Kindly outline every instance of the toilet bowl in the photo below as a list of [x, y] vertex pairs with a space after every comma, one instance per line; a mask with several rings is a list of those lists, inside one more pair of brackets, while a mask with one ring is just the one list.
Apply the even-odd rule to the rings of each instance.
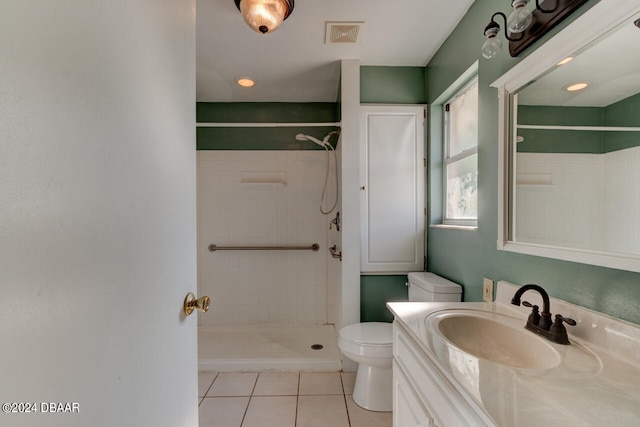
[[393, 358], [392, 339], [392, 324], [381, 322], [368, 322], [349, 325], [340, 330], [338, 345], [344, 356], [358, 363], [358, 367], [353, 394], [353, 401], [364, 409], [375, 411], [392, 411], [392, 362]]
[[[347, 325], [341, 329], [339, 335], [339, 348], [345, 357], [358, 363], [358, 367], [353, 395], [354, 402], [363, 408], [374, 411], [392, 411], [392, 365], [393, 357], [392, 336], [392, 323], [372, 322]], [[424, 302], [451, 302], [460, 301], [462, 289], [460, 285], [432, 273], [424, 272], [413, 272], [408, 274], [408, 293], [409, 301]]]

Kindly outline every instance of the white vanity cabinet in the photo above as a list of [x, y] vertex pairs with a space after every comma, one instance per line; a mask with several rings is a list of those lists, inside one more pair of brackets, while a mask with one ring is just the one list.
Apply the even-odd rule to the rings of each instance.
[[401, 325], [396, 320], [393, 330], [394, 359], [393, 366], [393, 427], [456, 427], [460, 426], [470, 427], [495, 426], [491, 420], [481, 409], [472, 407], [429, 359], [417, 343]]
[[424, 225], [425, 211], [424, 194], [425, 172], [424, 145], [424, 107], [414, 105], [404, 106], [362, 105], [361, 109], [360, 126], [361, 144], [360, 148], [361, 216], [361, 273], [394, 273], [424, 270]]
[[438, 425], [429, 411], [420, 401], [413, 387], [399, 366], [394, 361], [393, 372], [393, 425], [405, 427], [434, 427]]

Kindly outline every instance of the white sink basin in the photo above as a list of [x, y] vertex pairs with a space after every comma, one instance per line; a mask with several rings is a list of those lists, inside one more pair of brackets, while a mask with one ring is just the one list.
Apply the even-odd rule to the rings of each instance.
[[546, 340], [524, 329], [524, 321], [507, 315], [477, 310], [454, 309], [436, 312], [426, 317], [425, 321], [430, 333], [443, 338], [447, 344], [470, 355], [500, 364], [517, 368], [542, 370], [554, 368], [561, 362], [561, 356]]

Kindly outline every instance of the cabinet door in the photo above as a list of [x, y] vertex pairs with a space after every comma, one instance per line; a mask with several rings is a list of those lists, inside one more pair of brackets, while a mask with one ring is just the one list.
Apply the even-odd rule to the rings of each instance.
[[399, 367], [394, 364], [393, 373], [393, 427], [436, 427], [434, 420], [428, 410], [424, 408], [415, 394], [415, 392]]
[[361, 113], [361, 217], [361, 271], [376, 273], [404, 273], [412, 271], [422, 271], [424, 267], [424, 226], [425, 208], [424, 197], [425, 175], [424, 142], [424, 108], [420, 106], [361, 106]]

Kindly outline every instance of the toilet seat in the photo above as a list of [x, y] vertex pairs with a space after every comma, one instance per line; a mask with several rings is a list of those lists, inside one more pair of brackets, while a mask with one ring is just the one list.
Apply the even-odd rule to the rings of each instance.
[[383, 358], [388, 358], [392, 357], [392, 324], [384, 322], [368, 322], [349, 325], [341, 329], [339, 335], [339, 347], [344, 351], [368, 357]]

